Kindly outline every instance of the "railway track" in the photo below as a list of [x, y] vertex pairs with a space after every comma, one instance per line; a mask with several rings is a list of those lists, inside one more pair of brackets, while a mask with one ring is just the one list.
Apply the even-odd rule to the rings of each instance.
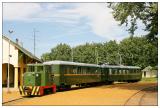
[[150, 86], [152, 87], [147, 87], [142, 89], [130, 96], [124, 104], [124, 106], [128, 106], [133, 105], [139, 106], [144, 105], [142, 103], [144, 98], [148, 93], [148, 91], [152, 91], [158, 87], [156, 86]]
[[5, 102], [2, 102], [3, 105], [17, 101], [22, 100], [25, 98], [23, 97], [15, 99]]
[[3, 106], [8, 105], [6, 106], [11, 105], [14, 103], [23, 101], [34, 98], [35, 97], [23, 97], [15, 99], [5, 102], [2, 102], [2, 103]]

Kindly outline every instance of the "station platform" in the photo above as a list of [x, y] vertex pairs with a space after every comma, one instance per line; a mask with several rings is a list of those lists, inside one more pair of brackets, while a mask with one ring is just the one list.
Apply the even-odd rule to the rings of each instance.
[[10, 88], [9, 91], [10, 91], [8, 94], [8, 89], [6, 88], [2, 88], [2, 103], [8, 102], [16, 99], [22, 98], [22, 97], [19, 92], [18, 88]]

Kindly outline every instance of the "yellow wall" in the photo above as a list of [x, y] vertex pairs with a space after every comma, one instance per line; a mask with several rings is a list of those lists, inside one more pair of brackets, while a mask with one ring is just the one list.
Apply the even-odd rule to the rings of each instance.
[[23, 80], [24, 68], [26, 68], [26, 65], [23, 61], [25, 55], [22, 55], [24, 56], [20, 58], [18, 64], [18, 65], [20, 68], [20, 73], [19, 71], [20, 77], [20, 85], [23, 85]]
[[7, 69], [5, 64], [2, 64], [2, 84], [6, 84], [7, 82], [7, 75], [6, 72], [7, 74]]
[[[10, 83], [17, 83], [19, 80], [21, 86], [23, 83], [23, 77], [24, 71], [26, 68], [26, 64], [29, 63], [34, 62], [35, 60], [29, 57], [23, 53], [23, 54], [24, 55], [20, 58], [21, 59], [17, 58], [21, 56], [18, 56], [21, 52], [22, 53], [19, 49], [18, 49], [12, 44], [10, 44], [10, 55], [13, 57], [10, 57], [10, 65], [11, 63], [10, 68]], [[6, 84], [7, 82], [7, 70], [8, 72], [7, 68], [9, 56], [8, 57], [9, 53], [9, 42], [2, 38], [3, 39], [2, 42], [3, 46], [2, 44], [2, 65], [3, 63], [2, 68], [2, 84]], [[30, 60], [31, 61], [29, 61], [25, 63], [24, 64], [24, 60], [23, 60], [25, 56]], [[18, 69], [16, 68], [19, 68], [18, 74], [16, 77], [14, 71]], [[14, 78], [18, 78], [19, 79], [15, 79], [18, 81], [14, 81]]]
[[[2, 84], [7, 84], [7, 77], [8, 67], [7, 69], [8, 65], [9, 64], [2, 64]], [[10, 65], [10, 76], [9, 74], [10, 78], [9, 77], [10, 80], [10, 84], [13, 84], [14, 82], [14, 69], [13, 65]]]

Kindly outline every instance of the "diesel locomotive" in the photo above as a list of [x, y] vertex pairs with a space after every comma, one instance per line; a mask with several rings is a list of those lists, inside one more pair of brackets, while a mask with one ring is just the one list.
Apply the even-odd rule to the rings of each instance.
[[127, 66], [119, 65], [121, 66], [113, 65], [102, 65], [90, 64], [73, 62], [63, 61], [48, 61], [50, 62], [45, 62], [41, 64], [27, 64], [27, 71], [24, 73], [23, 78], [23, 86], [19, 86], [19, 90], [21, 95], [25, 96], [36, 95], [44, 95], [45, 92], [51, 92], [55, 93], [58, 90], [62, 89], [71, 88], [71, 85], [84, 86], [91, 84], [98, 83], [105, 83], [109, 84], [116, 81], [121, 82], [136, 82], [141, 80], [142, 76], [141, 68], [136, 66]]

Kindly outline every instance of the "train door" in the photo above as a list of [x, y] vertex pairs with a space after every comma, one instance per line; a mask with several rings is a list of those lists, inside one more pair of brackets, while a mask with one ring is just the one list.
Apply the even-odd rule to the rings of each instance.
[[47, 86], [48, 85], [52, 85], [54, 82], [54, 75], [51, 69], [51, 65], [46, 65], [45, 68], [45, 73], [46, 79], [45, 77], [46, 81]]
[[101, 78], [103, 82], [107, 81], [108, 73], [108, 68], [101, 68]]

